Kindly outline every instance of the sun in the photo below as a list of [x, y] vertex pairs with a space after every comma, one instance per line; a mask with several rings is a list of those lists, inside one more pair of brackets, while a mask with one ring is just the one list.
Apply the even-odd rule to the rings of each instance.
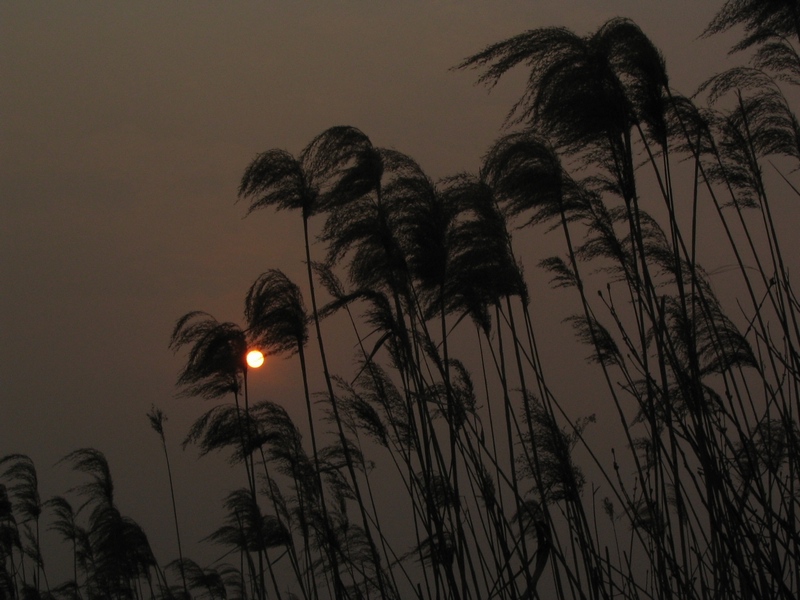
[[250, 350], [246, 356], [246, 361], [249, 367], [254, 368], [258, 368], [262, 366], [265, 360], [264, 356], [262, 352], [258, 350]]

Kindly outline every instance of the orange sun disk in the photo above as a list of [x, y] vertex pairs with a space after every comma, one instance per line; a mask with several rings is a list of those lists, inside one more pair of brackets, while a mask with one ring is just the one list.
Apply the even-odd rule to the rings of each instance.
[[262, 352], [258, 350], [251, 350], [246, 356], [246, 361], [249, 367], [254, 368], [258, 368], [262, 366], [265, 360], [264, 356]]

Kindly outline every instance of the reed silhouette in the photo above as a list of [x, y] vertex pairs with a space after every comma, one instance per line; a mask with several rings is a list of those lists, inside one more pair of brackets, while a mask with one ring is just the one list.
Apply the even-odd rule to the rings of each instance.
[[[301, 288], [277, 268], [264, 271], [246, 293], [242, 324], [220, 323], [205, 312], [189, 312], [177, 321], [169, 345], [187, 358], [178, 378], [179, 393], [224, 401], [198, 417], [183, 441], [203, 454], [221, 450], [244, 469], [246, 484], [224, 497], [224, 522], [204, 533], [206, 542], [223, 546], [228, 561], [203, 566], [184, 556], [173, 498], [178, 558], [161, 568], [141, 528], [118, 509], [108, 463], [98, 450], [79, 449], [62, 460], [89, 481], [42, 503], [34, 464], [23, 454], [0, 459], [0, 598], [414, 598], [425, 599], [796, 598], [800, 592], [800, 305], [790, 280], [791, 254], [779, 238], [782, 199], [800, 195], [791, 178], [800, 158], [800, 128], [783, 86], [800, 82], [800, 17], [792, 2], [729, 2], [707, 27], [706, 36], [743, 24], [746, 34], [732, 52], [751, 52], [750, 63], [713, 76], [690, 98], [671, 89], [663, 56], [634, 22], [616, 17], [584, 37], [563, 28], [538, 28], [490, 46], [460, 63], [490, 86], [521, 65], [530, 70], [525, 90], [508, 115], [506, 132], [486, 151], [480, 170], [433, 181], [411, 156], [375, 145], [355, 127], [334, 126], [313, 139], [297, 157], [279, 148], [259, 154], [245, 170], [238, 190], [249, 215], [266, 208], [300, 210], [310, 313]], [[586, 381], [613, 445], [598, 443], [595, 414], [576, 415], [559, 379], [549, 372], [537, 319], [549, 314], [520, 259], [519, 232], [558, 239], [558, 253], [535, 257], [564, 305], [574, 307], [562, 326], [586, 347], [587, 364], [569, 376]], [[249, 399], [245, 353], [252, 346], [299, 361], [307, 423], [296, 425], [280, 403]], [[55, 587], [48, 584], [38, 530], [43, 517], [72, 549], [73, 579]], [[697, 259], [706, 249], [711, 234], [737, 276], [737, 290], [719, 289]], [[356, 348], [353, 373], [331, 373], [326, 351]], [[169, 460], [161, 410], [147, 415]], [[326, 334], [330, 320], [349, 328], [351, 339]], [[323, 389], [314, 391], [311, 364], [319, 364]], [[313, 258], [311, 240], [316, 229], [322, 253]]]

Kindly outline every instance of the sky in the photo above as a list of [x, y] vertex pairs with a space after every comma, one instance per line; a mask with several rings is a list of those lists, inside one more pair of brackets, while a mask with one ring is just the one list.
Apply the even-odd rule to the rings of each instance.
[[[0, 393], [0, 454], [27, 453], [37, 464], [43, 498], [63, 493], [81, 480], [58, 460], [79, 447], [103, 450], [110, 464], [120, 508], [143, 526], [161, 563], [174, 558], [166, 473], [160, 444], [145, 415], [154, 403], [169, 416], [165, 427], [187, 551], [193, 557], [196, 542], [219, 524], [221, 501], [227, 489], [242, 483], [222, 457], [197, 458], [196, 450], [179, 446], [192, 421], [212, 405], [202, 400], [176, 397], [175, 381], [182, 359], [167, 348], [174, 321], [190, 310], [206, 310], [221, 320], [241, 321], [244, 294], [259, 273], [279, 267], [299, 283], [303, 282], [302, 233], [298, 215], [264, 211], [244, 219], [245, 206], [236, 203], [236, 189], [244, 169], [257, 153], [276, 147], [297, 154], [314, 136], [333, 125], [354, 125], [369, 135], [375, 145], [395, 148], [413, 156], [434, 179], [477, 168], [482, 154], [500, 134], [505, 115], [522, 91], [525, 72], [512, 73], [491, 91], [476, 85], [476, 72], [452, 70], [461, 60], [490, 44], [535, 27], [561, 25], [586, 35], [614, 16], [631, 17], [664, 53], [674, 89], [689, 94], [709, 75], [731, 65], [725, 54], [731, 40], [698, 38], [721, 2], [641, 0], [499, 0], [378, 2], [364, 0], [304, 2], [107, 2], [56, 3], [33, 1], [0, 3]], [[300, 382], [296, 364], [271, 358], [251, 380], [255, 393], [300, 409]], [[346, 350], [334, 368], [348, 369], [351, 358]]]

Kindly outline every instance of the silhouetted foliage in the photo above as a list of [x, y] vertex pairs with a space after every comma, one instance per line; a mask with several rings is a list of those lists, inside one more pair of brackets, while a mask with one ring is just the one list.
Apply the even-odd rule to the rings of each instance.
[[190, 346], [186, 365], [179, 374], [178, 385], [182, 387], [182, 394], [188, 396], [200, 396], [206, 398], [216, 398], [231, 393], [238, 393], [241, 387], [241, 375], [246, 367], [244, 362], [247, 348], [245, 332], [233, 323], [219, 323], [212, 316], [200, 311], [195, 311], [186, 314], [177, 321], [170, 339], [170, 348], [176, 352], [186, 346]]
[[[755, 49], [751, 67], [737, 66], [708, 80], [692, 98], [671, 90], [662, 54], [632, 21], [615, 17], [585, 37], [557, 26], [535, 29], [490, 46], [459, 65], [481, 70], [479, 80], [493, 85], [515, 66], [530, 69], [526, 87], [506, 120], [512, 127], [486, 151], [480, 170], [433, 181], [411, 156], [375, 145], [354, 127], [334, 126], [313, 139], [297, 157], [277, 148], [258, 155], [245, 170], [238, 190], [250, 213], [262, 208], [298, 209], [302, 217], [308, 284], [303, 290], [278, 269], [264, 270], [246, 293], [243, 327], [195, 311], [178, 319], [169, 348], [188, 353], [177, 382], [180, 395], [235, 399], [204, 411], [183, 441], [203, 454], [221, 451], [246, 468], [247, 485], [226, 494], [223, 523], [209, 526], [206, 541], [224, 547], [224, 561], [202, 566], [181, 554], [162, 571], [139, 524], [121, 513], [105, 455], [87, 447], [63, 458], [83, 479], [64, 495], [41, 502], [33, 461], [17, 453], [0, 460], [0, 598], [382, 598], [502, 599], [577, 598], [794, 599], [800, 590], [800, 399], [800, 309], [778, 228], [773, 173], [786, 193], [800, 194], [789, 178], [800, 157], [800, 126], [781, 84], [800, 81], [800, 10], [794, 2], [730, 0], [707, 27], [706, 35], [744, 25], [745, 36], [733, 50]], [[251, 402], [245, 356], [249, 344], [299, 360], [307, 422], [302, 428], [291, 418], [293, 397]], [[564, 305], [553, 308], [588, 351], [584, 369], [552, 363], [539, 329], [551, 313], [540, 307], [545, 293], [521, 263], [533, 254]], [[72, 580], [49, 586], [37, 528], [41, 517], [72, 550]], [[732, 263], [742, 294], [732, 298], [697, 261], [709, 247]], [[355, 352], [352, 374], [332, 374], [325, 356], [330, 343]], [[561, 251], [519, 248], [518, 229], [557, 238]], [[163, 412], [153, 407], [148, 417], [168, 457]], [[309, 220], [316, 217], [323, 261], [312, 261]], [[572, 413], [588, 401], [594, 414], [580, 419]], [[310, 324], [318, 355], [307, 358]], [[329, 296], [320, 307], [316, 296], [319, 283]], [[342, 318], [352, 329], [352, 341], [340, 327]], [[705, 202], [712, 217], [698, 218]]]

